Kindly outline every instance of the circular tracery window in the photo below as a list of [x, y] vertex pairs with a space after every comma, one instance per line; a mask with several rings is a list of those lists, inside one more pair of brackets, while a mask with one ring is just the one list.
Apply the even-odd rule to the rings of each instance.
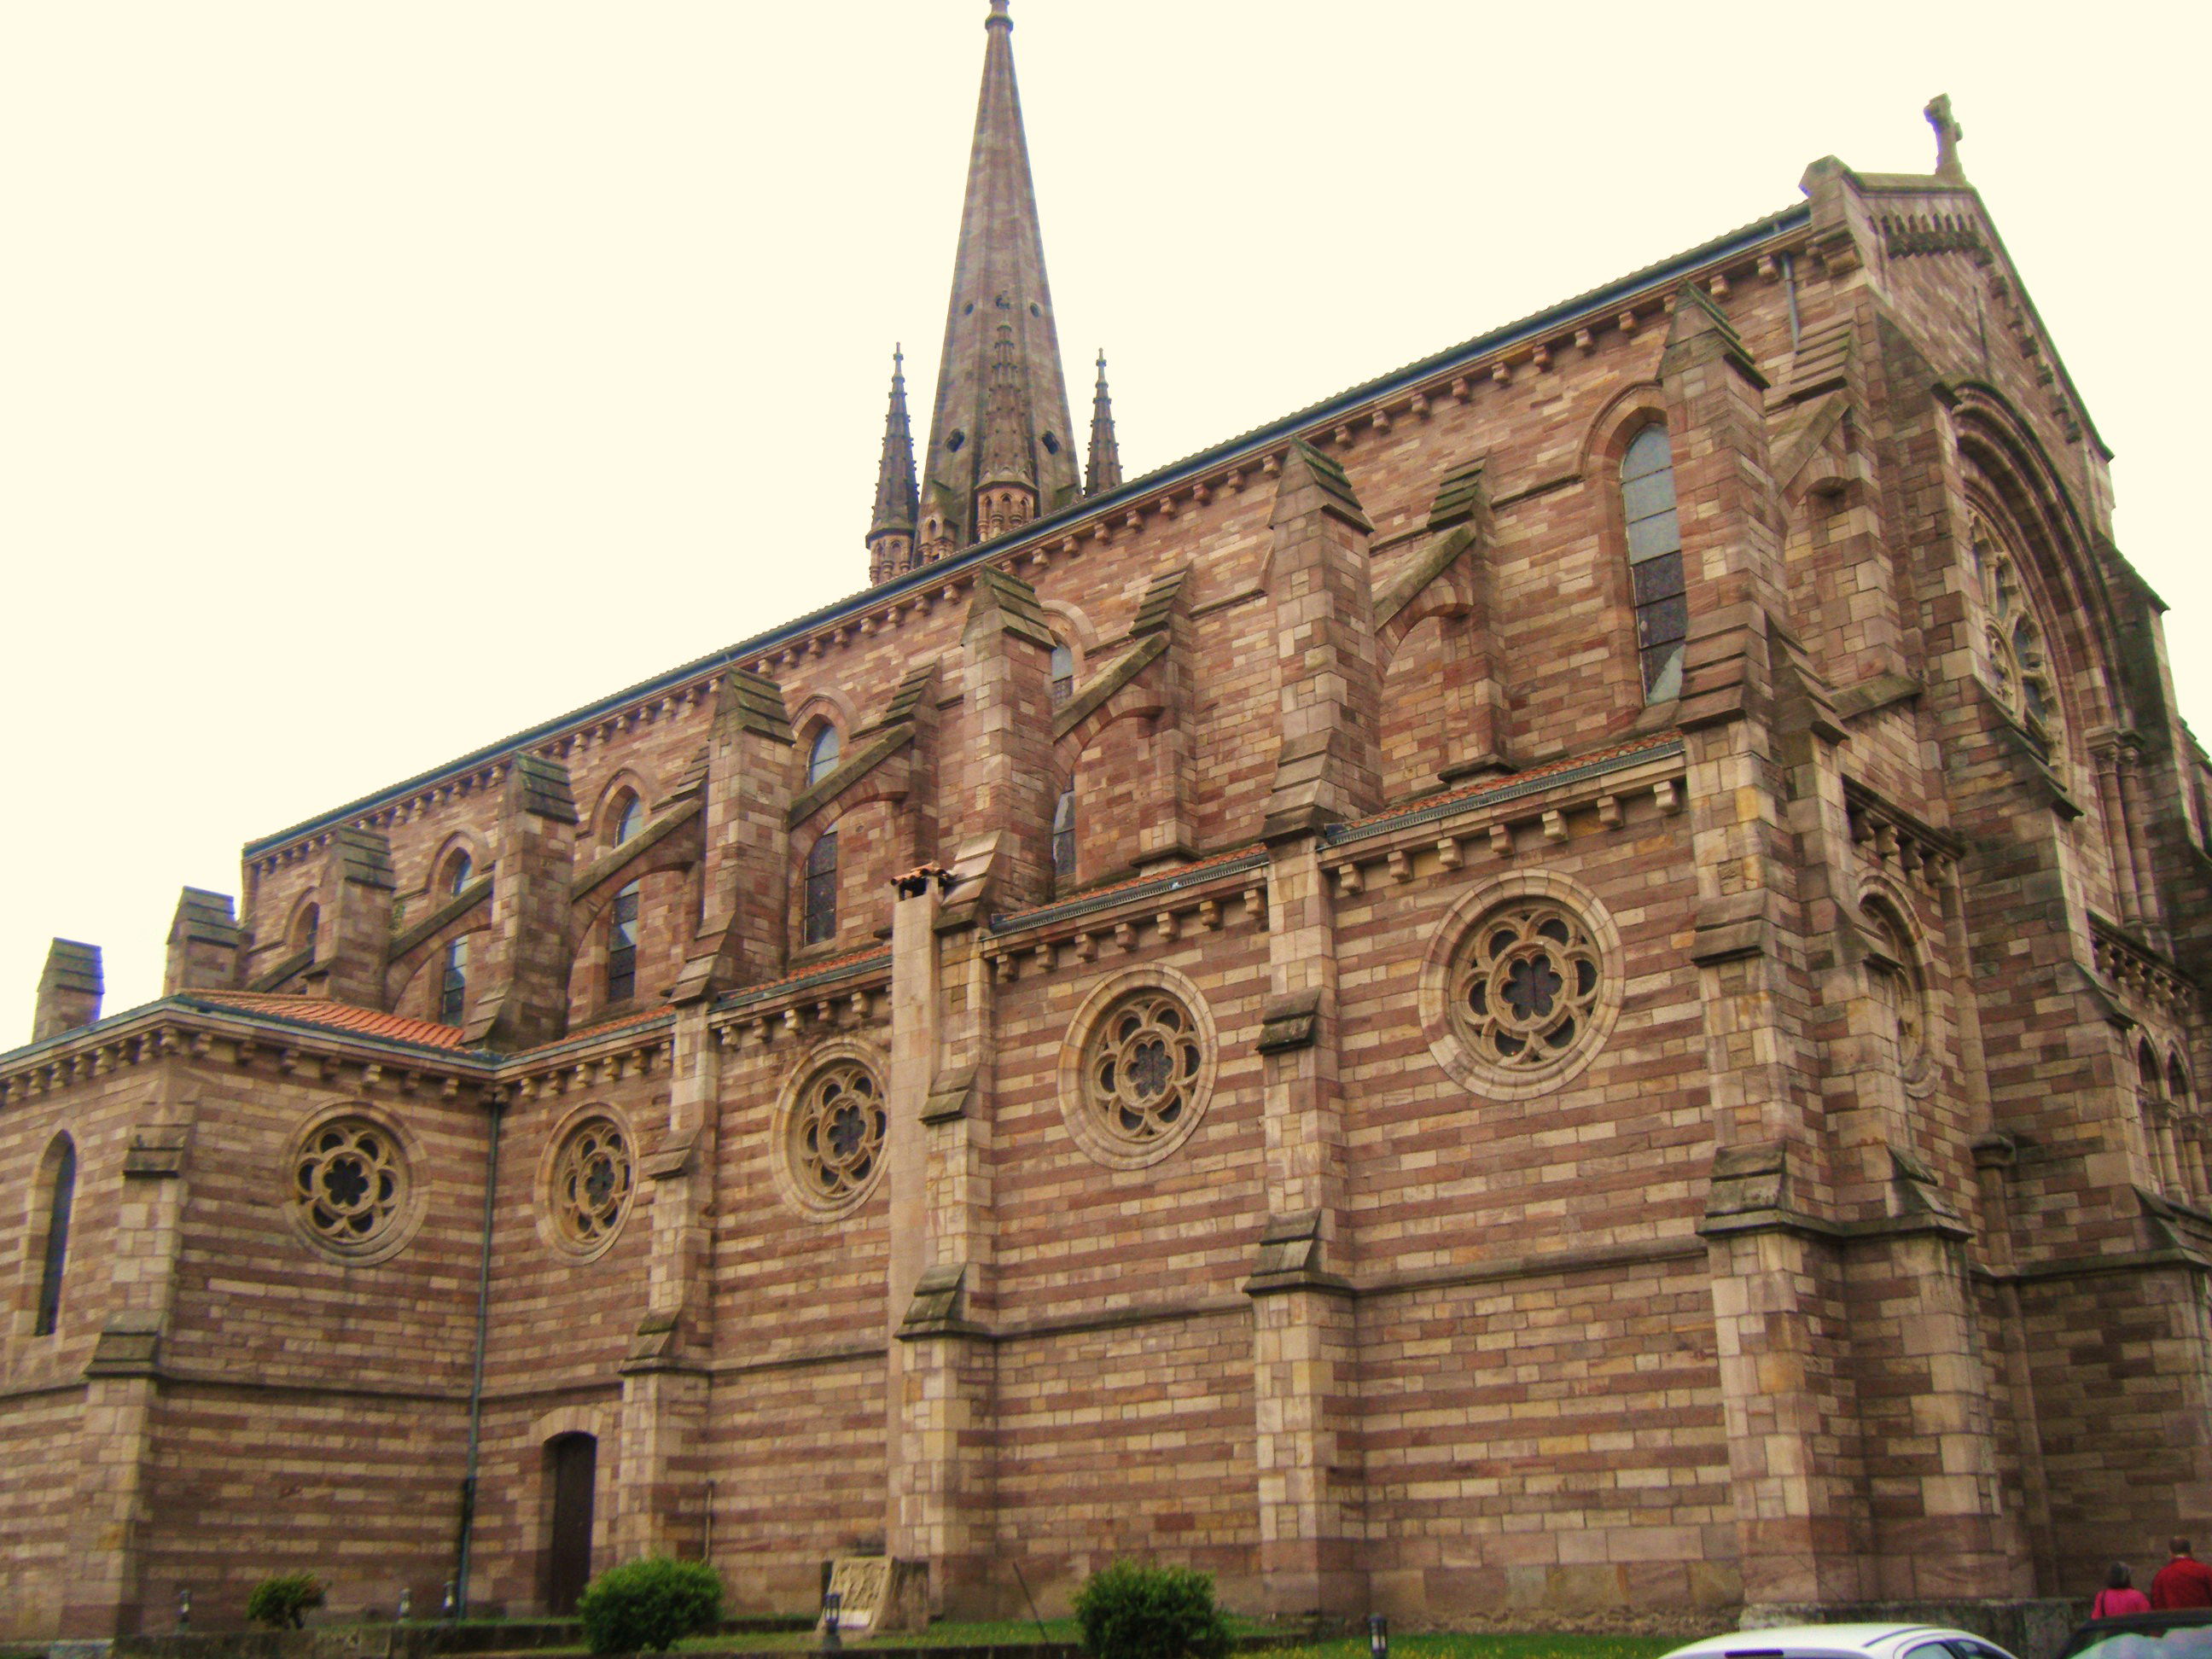
[[889, 1119], [884, 1089], [872, 1066], [857, 1054], [842, 1054], [814, 1066], [787, 1101], [782, 1140], [790, 1193], [804, 1208], [818, 1215], [839, 1215], [856, 1206], [872, 1188], [883, 1165]]
[[320, 1249], [349, 1261], [381, 1260], [404, 1243], [416, 1212], [405, 1148], [393, 1130], [366, 1115], [341, 1110], [322, 1115], [311, 1122], [296, 1144], [291, 1166], [290, 1214], [304, 1237]]
[[1196, 988], [1170, 971], [1156, 968], [1118, 975], [1095, 988], [1071, 1024], [1060, 1072], [1062, 1116], [1071, 1133], [1089, 1157], [1112, 1168], [1140, 1168], [1164, 1158], [1193, 1133], [1210, 1097], [1218, 1043]]
[[1086, 1106], [1106, 1134], [1143, 1150], [1174, 1133], [1191, 1105], [1191, 1091], [1201, 1070], [1204, 1055], [1192, 1018], [1176, 997], [1164, 990], [1146, 989], [1125, 997], [1111, 1009], [1092, 1042], [1086, 1064]]
[[1533, 1073], [1553, 1067], [1571, 1054], [1588, 1034], [1603, 973], [1598, 947], [1577, 917], [1554, 902], [1532, 898], [1498, 907], [1469, 931], [1455, 957], [1451, 1008], [1454, 1027], [1480, 1060], [1510, 1073]]
[[1422, 975], [1422, 1011], [1433, 1057], [1457, 1080], [1491, 1098], [1516, 1099], [1545, 1091], [1581, 1070], [1602, 1044], [1620, 1009], [1619, 940], [1595, 901], [1559, 876], [1508, 876], [1462, 898], [1437, 934]]
[[545, 1201], [556, 1243], [580, 1255], [596, 1255], [611, 1244], [626, 1217], [634, 1190], [634, 1153], [624, 1127], [609, 1115], [592, 1114], [574, 1123], [559, 1139], [546, 1184]]

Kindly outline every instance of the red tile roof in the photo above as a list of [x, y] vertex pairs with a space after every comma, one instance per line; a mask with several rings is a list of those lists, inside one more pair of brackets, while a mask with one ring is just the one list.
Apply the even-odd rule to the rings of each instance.
[[191, 1000], [360, 1035], [445, 1050], [460, 1050], [467, 1045], [460, 1028], [386, 1013], [328, 1000], [283, 994], [202, 989], [187, 994]]

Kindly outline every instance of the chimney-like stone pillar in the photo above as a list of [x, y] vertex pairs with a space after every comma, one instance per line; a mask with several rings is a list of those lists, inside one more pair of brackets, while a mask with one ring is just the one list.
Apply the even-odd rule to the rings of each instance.
[[99, 1018], [104, 985], [100, 951], [99, 946], [57, 938], [53, 939], [38, 986], [32, 1041], [38, 1042], [94, 1024]]
[[182, 888], [167, 938], [163, 991], [165, 997], [186, 990], [230, 988], [238, 983], [241, 934], [229, 896], [188, 887]]
[[1379, 688], [1367, 547], [1371, 527], [1341, 467], [1307, 445], [1296, 443], [1283, 465], [1272, 522], [1273, 541], [1265, 585], [1274, 608], [1275, 650], [1279, 679], [1281, 730], [1277, 773], [1261, 833], [1271, 840], [1364, 814], [1379, 805]]
[[1050, 891], [1051, 747], [1054, 726], [1049, 690], [1052, 635], [1033, 589], [1018, 579], [987, 566], [978, 568], [963, 639], [966, 657], [966, 790], [957, 864], [982, 880], [957, 892], [953, 910], [962, 917], [980, 904], [1012, 910], [1040, 902]]
[[526, 753], [516, 756], [507, 777], [498, 839], [491, 921], [480, 974], [483, 988], [465, 1028], [468, 1042], [511, 1049], [554, 1040], [565, 1032], [572, 945], [568, 935], [576, 813], [567, 769], [555, 760]]
[[725, 675], [718, 692], [704, 793], [702, 908], [699, 931], [671, 1000], [687, 1003], [736, 986], [770, 980], [781, 971], [784, 957], [787, 876], [786, 812], [789, 805], [793, 738], [780, 686], [774, 681], [741, 669]]
[[349, 825], [332, 834], [318, 888], [322, 895], [316, 963], [310, 977], [319, 994], [354, 1006], [382, 1008], [385, 970], [390, 945], [395, 884], [388, 841], [380, 833]]

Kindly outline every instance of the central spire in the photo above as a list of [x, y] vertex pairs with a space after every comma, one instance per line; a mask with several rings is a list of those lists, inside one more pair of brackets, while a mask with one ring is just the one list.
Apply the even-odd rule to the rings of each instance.
[[927, 448], [921, 459], [921, 523], [917, 552], [923, 560], [939, 557], [1076, 499], [1081, 489], [1014, 70], [1007, 0], [990, 0], [986, 54], [944, 343]]

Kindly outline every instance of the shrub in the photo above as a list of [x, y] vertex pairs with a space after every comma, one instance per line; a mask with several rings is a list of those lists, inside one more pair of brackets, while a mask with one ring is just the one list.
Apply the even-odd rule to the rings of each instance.
[[312, 1571], [273, 1575], [264, 1579], [252, 1590], [246, 1607], [248, 1618], [277, 1629], [303, 1628], [306, 1613], [324, 1605], [326, 1592], [321, 1581]]
[[647, 1650], [664, 1651], [678, 1639], [710, 1630], [720, 1618], [722, 1584], [712, 1567], [706, 1563], [649, 1556], [613, 1567], [588, 1583], [576, 1607], [588, 1644], [594, 1654], [630, 1653]]
[[1192, 1569], [1119, 1560], [1091, 1576], [1075, 1596], [1074, 1609], [1085, 1649], [1097, 1659], [1224, 1659], [1231, 1644], [1226, 1621], [1214, 1602], [1212, 1577]]

